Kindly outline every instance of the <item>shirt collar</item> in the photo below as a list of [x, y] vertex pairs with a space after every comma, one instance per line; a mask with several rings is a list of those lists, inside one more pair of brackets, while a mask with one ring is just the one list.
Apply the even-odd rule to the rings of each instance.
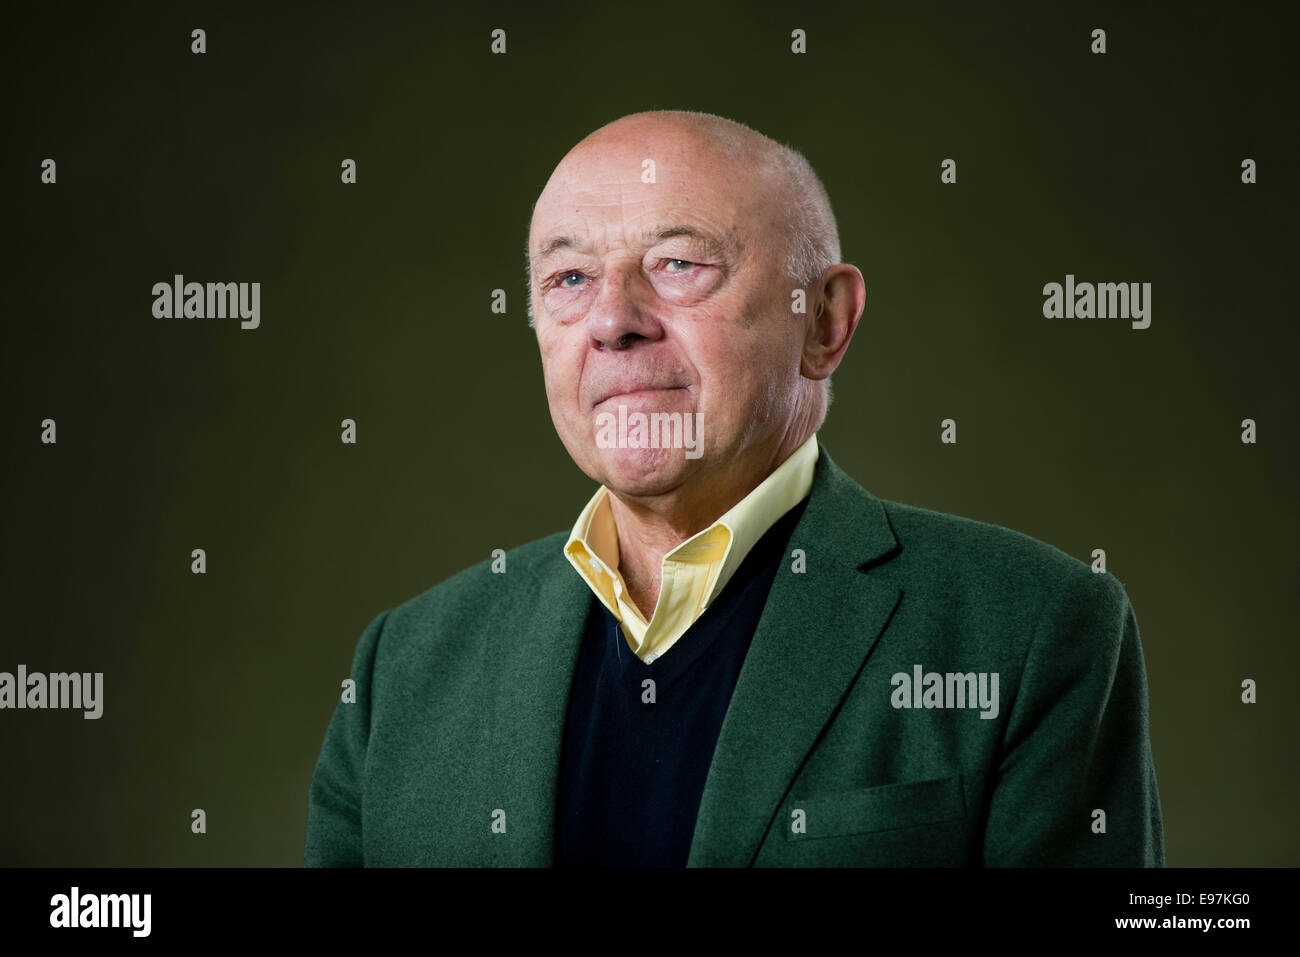
[[[709, 588], [703, 607], [711, 603], [726, 585], [755, 544], [780, 517], [810, 493], [819, 452], [815, 433], [740, 501], [709, 526], [665, 554], [664, 562], [716, 562], [717, 572]], [[607, 487], [601, 486], [583, 508], [564, 547], [565, 555], [610, 612], [621, 621], [618, 599], [624, 588], [617, 570], [619, 562], [618, 538]]]
[[810, 437], [744, 498], [719, 518], [716, 524], [729, 528], [730, 542], [722, 562], [721, 570], [706, 601], [706, 607], [720, 593], [753, 547], [778, 519], [809, 494], [812, 486], [816, 462], [819, 454], [817, 436]]

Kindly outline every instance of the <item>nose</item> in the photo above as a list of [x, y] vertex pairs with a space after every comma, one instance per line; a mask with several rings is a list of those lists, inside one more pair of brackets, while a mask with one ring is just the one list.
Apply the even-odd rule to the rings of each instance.
[[640, 340], [654, 340], [662, 337], [662, 329], [654, 309], [655, 293], [636, 266], [622, 266], [608, 270], [586, 319], [591, 344], [594, 349], [622, 350], [630, 347]]

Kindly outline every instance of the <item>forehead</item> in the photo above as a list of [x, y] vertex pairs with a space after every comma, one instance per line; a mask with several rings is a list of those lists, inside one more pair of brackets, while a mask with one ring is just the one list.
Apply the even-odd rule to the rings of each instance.
[[537, 201], [530, 227], [530, 254], [537, 258], [580, 241], [585, 243], [619, 245], [653, 241], [674, 236], [740, 245], [749, 232], [769, 226], [769, 201], [762, 171], [716, 146], [683, 139], [638, 139], [581, 144], [560, 163]]

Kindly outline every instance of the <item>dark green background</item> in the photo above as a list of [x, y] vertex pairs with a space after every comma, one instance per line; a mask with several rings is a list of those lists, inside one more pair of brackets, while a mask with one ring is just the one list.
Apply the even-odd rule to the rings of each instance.
[[[358, 637], [369, 619], [501, 548], [569, 527], [594, 487], [569, 461], [548, 419], [535, 340], [525, 321], [524, 243], [530, 206], [564, 151], [591, 130], [629, 111], [677, 107], [723, 114], [802, 150], [826, 180], [846, 257], [865, 273], [869, 300], [821, 436], [837, 461], [875, 495], [1010, 526], [1086, 560], [1100, 546], [1137, 609], [1149, 674], [1153, 745], [1171, 865], [1295, 865], [1298, 854], [1295, 325], [1295, 33], [1263, 6], [1136, 12], [1117, 6], [875, 9], [787, 5], [463, 6], [461, 14], [363, 4], [322, 8], [217, 4], [5, 7], [5, 84], [4, 609], [0, 670], [105, 672], [105, 717], [93, 722], [71, 711], [0, 711], [0, 863], [78, 865], [296, 865], [301, 859], [310, 774]], [[1043, 319], [1041, 287], [1070, 271], [1080, 280], [1152, 282], [1152, 325]], [[234, 320], [155, 320], [150, 287], [179, 273], [198, 281], [261, 281], [262, 328], [244, 332]], [[957, 418], [959, 445], [939, 444], [942, 418]], [[342, 418], [358, 420], [359, 445], [339, 443]], [[58, 445], [38, 442], [42, 418], [58, 420]], [[1259, 681], [1259, 704], [1239, 702], [1242, 678]], [[358, 161], [358, 185], [340, 185], [342, 158]], [[958, 185], [940, 185], [939, 163], [957, 159]], [[1259, 162], [1259, 184], [1240, 184], [1242, 158]], [[488, 53], [494, 27], [508, 30], [508, 54]], [[43, 158], [57, 159], [58, 185], [39, 184]], [[1259, 444], [1239, 442], [1242, 418], [1259, 422]], [[1109, 53], [1089, 53], [1092, 28], [1107, 29]], [[192, 548], [207, 549], [208, 574], [190, 574]], [[207, 811], [208, 834], [190, 834], [190, 809]], [[207, 29], [207, 55], [190, 54], [192, 28]], [[496, 287], [508, 290], [508, 316], [488, 311]], [[808, 31], [808, 54], [789, 52], [792, 28]]]

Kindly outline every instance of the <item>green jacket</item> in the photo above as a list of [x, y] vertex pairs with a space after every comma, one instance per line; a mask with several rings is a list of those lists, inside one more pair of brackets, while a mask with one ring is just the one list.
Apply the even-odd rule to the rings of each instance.
[[[721, 728], [696, 819], [689, 866], [1164, 865], [1162, 820], [1149, 739], [1145, 667], [1135, 615], [1121, 582], [1044, 543], [1005, 528], [876, 498], [838, 468], [822, 446], [810, 498], [772, 587]], [[360, 638], [352, 667], [356, 701], [337, 704], [310, 784], [305, 865], [553, 865], [561, 749], [572, 676], [593, 595], [562, 554], [565, 532], [507, 551], [504, 574], [485, 561], [373, 619]], [[997, 706], [971, 707], [980, 673], [989, 691], [997, 674]]]

